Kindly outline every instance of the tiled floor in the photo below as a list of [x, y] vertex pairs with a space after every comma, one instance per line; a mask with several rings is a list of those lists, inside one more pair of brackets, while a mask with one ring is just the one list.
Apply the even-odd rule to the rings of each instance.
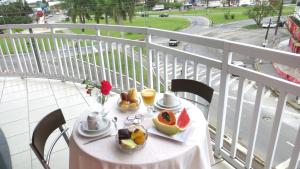
[[[89, 106], [98, 104], [94, 96], [91, 97], [85, 93], [84, 85], [70, 82], [62, 82], [58, 80], [40, 79], [29, 78], [25, 79], [17, 78], [0, 77], [0, 127], [6, 136], [11, 156], [13, 169], [38, 169], [42, 168], [39, 162], [29, 146], [30, 141], [33, 130], [38, 121], [49, 112], [58, 108], [61, 108], [64, 114], [67, 123], [66, 125], [71, 129], [76, 119], [82, 111], [88, 108]], [[62, 139], [56, 144], [51, 157], [51, 166], [55, 169], [68, 169], [68, 149], [66, 144]], [[230, 166], [223, 161], [216, 163], [213, 168], [216, 169], [230, 168]], [[53, 133], [50, 137], [48, 141], [51, 142], [57, 133]], [[45, 148], [49, 147], [49, 142]]]

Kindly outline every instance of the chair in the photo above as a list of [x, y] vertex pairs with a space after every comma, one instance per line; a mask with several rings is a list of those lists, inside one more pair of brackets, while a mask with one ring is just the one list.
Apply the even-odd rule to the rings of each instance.
[[11, 160], [10, 153], [7, 141], [5, 136], [1, 128], [0, 129], [0, 168], [3, 169], [12, 169], [12, 165]]
[[209, 105], [211, 102], [214, 90], [214, 89], [203, 83], [198, 81], [186, 79], [173, 79], [171, 83], [171, 91], [176, 92], [186, 92], [194, 94], [202, 98], [208, 102], [208, 105], [202, 104], [204, 103], [197, 102], [194, 100], [187, 98], [183, 98], [185, 99], [198, 104], [203, 105], [207, 110], [207, 114], [206, 112], [205, 118], [208, 119], [208, 115]]
[[[45, 169], [50, 169], [49, 165], [51, 153], [55, 145], [62, 135], [66, 142], [69, 146], [69, 141], [68, 137], [66, 133], [68, 129], [64, 129], [62, 125], [64, 125], [66, 122], [61, 110], [62, 109], [57, 109], [46, 116], [39, 122], [34, 130], [32, 137], [32, 142], [30, 146], [38, 158], [42, 165]], [[49, 150], [45, 159], [44, 155], [44, 151], [46, 142], [51, 133], [57, 129], [59, 129], [60, 133], [55, 139], [51, 145]]]

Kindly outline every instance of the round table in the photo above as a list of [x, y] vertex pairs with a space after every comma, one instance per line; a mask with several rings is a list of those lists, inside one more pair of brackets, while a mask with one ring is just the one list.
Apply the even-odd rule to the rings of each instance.
[[[182, 99], [180, 100], [184, 108], [186, 107], [193, 126], [193, 131], [189, 133], [188, 139], [183, 143], [175, 141], [151, 134], [150, 133], [146, 145], [141, 150], [131, 153], [122, 152], [116, 145], [115, 137], [110, 137], [84, 145], [82, 144], [91, 139], [83, 137], [78, 133], [79, 122], [85, 118], [86, 118], [87, 114], [82, 114], [74, 125], [73, 131], [70, 140], [70, 155], [69, 168], [72, 169], [210, 169], [213, 159], [207, 124], [207, 122], [200, 109], [199, 109], [189, 102]], [[104, 107], [109, 110], [108, 118], [118, 117], [117, 125], [119, 129], [124, 126], [124, 121], [128, 115], [133, 113], [124, 113], [120, 112], [117, 106], [117, 102], [120, 96], [109, 98]], [[143, 125], [147, 128], [152, 127], [152, 122], [151, 118], [145, 118]], [[140, 109], [135, 113], [142, 113], [146, 111], [146, 107], [141, 102]], [[161, 98], [163, 96], [158, 94], [157, 98]]]

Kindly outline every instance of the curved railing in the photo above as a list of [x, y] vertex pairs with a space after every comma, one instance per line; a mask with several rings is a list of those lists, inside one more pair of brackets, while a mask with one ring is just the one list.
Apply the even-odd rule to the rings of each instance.
[[[109, 80], [116, 91], [121, 91], [131, 87], [141, 89], [147, 86], [163, 92], [170, 88], [170, 79], [187, 78], [201, 81], [215, 88], [214, 97], [210, 112], [209, 121], [213, 130], [215, 145], [215, 156], [221, 156], [237, 168], [270, 168], [285, 160], [289, 159], [289, 169], [296, 168], [300, 149], [300, 132], [299, 128], [292, 131], [294, 137], [294, 148], [279, 158], [275, 158], [279, 150], [275, 151], [280, 146], [278, 142], [284, 111], [286, 107], [286, 102], [290, 95], [300, 96], [300, 85], [271, 76], [254, 70], [250, 67], [243, 67], [235, 65], [233, 61], [243, 59], [256, 61], [260, 60], [278, 63], [292, 67], [300, 67], [300, 55], [255, 46], [207, 37], [150, 28], [110, 25], [80, 24], [36, 24], [32, 25], [1, 25], [0, 29], [6, 29], [6, 33], [1, 35], [0, 52], [0, 75], [6, 76], [39, 77], [60, 79], [80, 82], [85, 79], [96, 81], [104, 79]], [[278, 92], [278, 100], [272, 122], [269, 131], [270, 138], [265, 141], [267, 146], [261, 148], [264, 157], [259, 157], [259, 152], [255, 152], [256, 144], [259, 139], [258, 135], [260, 130], [258, 125], [260, 120], [263, 96], [270, 87]], [[183, 43], [177, 48], [167, 46], [168, 39], [176, 39]], [[248, 103], [246, 93], [253, 88], [257, 95]], [[244, 121], [250, 121], [244, 136], [241, 132]], [[71, 32], [77, 30], [84, 29], [88, 34], [76, 34]], [[245, 104], [252, 104], [253, 110], [245, 110]], [[22, 29], [22, 33], [17, 33], [14, 29]], [[135, 36], [137, 40], [128, 39]], [[244, 85], [253, 84], [249, 88]], [[246, 137], [246, 141], [238, 139]], [[241, 118], [246, 115], [246, 119]], [[233, 81], [236, 85], [232, 86]]]

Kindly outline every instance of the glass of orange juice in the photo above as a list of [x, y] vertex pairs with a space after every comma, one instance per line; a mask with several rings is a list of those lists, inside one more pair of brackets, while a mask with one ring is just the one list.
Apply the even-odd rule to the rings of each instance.
[[152, 116], [153, 106], [155, 100], [156, 92], [154, 89], [146, 88], [148, 89], [143, 89], [141, 92], [142, 97], [143, 101], [147, 108], [147, 115]]

